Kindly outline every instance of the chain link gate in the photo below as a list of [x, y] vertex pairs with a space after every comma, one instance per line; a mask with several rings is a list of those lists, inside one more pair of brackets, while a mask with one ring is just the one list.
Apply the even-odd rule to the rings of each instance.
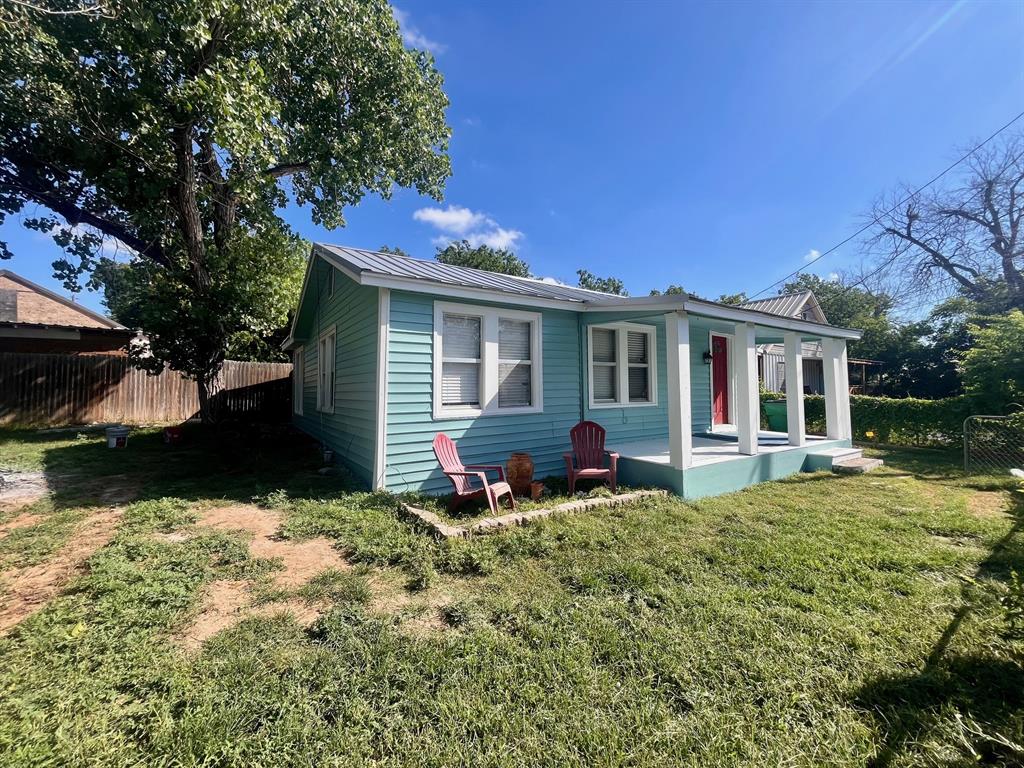
[[963, 431], [964, 469], [966, 473], [1002, 473], [1012, 468], [1024, 468], [1024, 430], [1020, 425], [1019, 420], [1015, 423], [1007, 416], [983, 415], [974, 415], [964, 420]]

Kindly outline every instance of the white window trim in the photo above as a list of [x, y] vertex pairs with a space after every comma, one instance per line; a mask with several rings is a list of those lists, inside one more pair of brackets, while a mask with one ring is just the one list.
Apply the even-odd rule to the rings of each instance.
[[[483, 416], [500, 416], [543, 412], [543, 387], [542, 314], [538, 313], [467, 304], [460, 304], [434, 301], [433, 362], [433, 419], [473, 418]], [[481, 408], [443, 406], [442, 400], [443, 319], [444, 314], [455, 314], [481, 318], [481, 375], [480, 390]], [[531, 406], [509, 408], [498, 407], [498, 345], [499, 317], [531, 322]]]
[[303, 415], [303, 406], [305, 383], [305, 351], [303, 345], [295, 348], [293, 355], [293, 413], [300, 416]]
[[[587, 345], [588, 363], [587, 367], [589, 408], [600, 409], [648, 407], [658, 406], [657, 337], [657, 326], [627, 322], [594, 324], [588, 326]], [[595, 401], [593, 394], [594, 388], [593, 329], [616, 330], [616, 337], [617, 397], [617, 402]], [[648, 367], [650, 379], [651, 400], [643, 402], [630, 402], [628, 380], [628, 339], [625, 331], [630, 331], [646, 333], [649, 337], [648, 346], [650, 357]]]
[[[317, 351], [317, 411], [327, 413], [334, 413], [337, 384], [337, 368], [336, 359], [337, 345], [336, 326], [332, 325], [322, 331], [318, 338]], [[322, 379], [321, 375], [322, 361], [320, 353], [321, 345], [324, 339], [333, 335], [334, 341], [331, 357], [331, 363], [333, 370], [333, 386], [334, 392], [331, 393], [331, 400], [329, 406], [325, 406], [322, 388]]]

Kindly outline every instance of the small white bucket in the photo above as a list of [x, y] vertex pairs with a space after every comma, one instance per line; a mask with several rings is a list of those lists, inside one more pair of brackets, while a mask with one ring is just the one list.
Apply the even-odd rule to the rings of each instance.
[[116, 427], [110, 427], [105, 430], [108, 446], [108, 448], [122, 448], [126, 447], [128, 436], [130, 431], [127, 427], [120, 426]]

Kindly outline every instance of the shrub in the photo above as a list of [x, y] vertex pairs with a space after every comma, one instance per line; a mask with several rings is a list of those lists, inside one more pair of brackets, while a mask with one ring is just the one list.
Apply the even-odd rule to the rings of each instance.
[[[850, 397], [853, 438], [860, 441], [869, 440], [882, 443], [901, 444], [920, 446], [942, 446], [955, 444], [961, 440], [964, 419], [976, 411], [972, 400], [967, 395], [934, 400], [914, 398], [895, 398], [854, 395]], [[821, 395], [806, 395], [804, 399], [807, 431], [812, 434], [825, 434], [825, 397]], [[762, 400], [779, 398], [779, 393], [762, 393]]]

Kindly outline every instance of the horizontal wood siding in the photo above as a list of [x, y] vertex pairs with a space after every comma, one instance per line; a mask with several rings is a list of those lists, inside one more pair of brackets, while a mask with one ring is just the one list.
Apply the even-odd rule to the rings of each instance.
[[528, 451], [535, 462], [535, 477], [565, 473], [561, 456], [568, 446], [568, 432], [580, 418], [579, 329], [577, 314], [568, 311], [542, 310], [542, 340], [544, 413], [482, 416], [474, 419], [433, 419], [432, 384], [432, 361], [434, 296], [396, 291], [391, 294], [387, 428], [386, 485], [392, 491], [416, 490], [447, 493], [451, 485], [440, 471], [430, 445], [438, 432], [444, 432], [456, 441], [461, 457], [467, 463], [505, 463], [512, 452]]
[[[334, 296], [327, 296], [329, 265], [319, 259], [311, 271], [307, 285], [306, 308], [295, 336], [303, 344], [304, 376], [302, 415], [292, 417], [296, 426], [334, 450], [337, 459], [347, 466], [368, 486], [372, 483], [376, 427], [376, 372], [378, 325], [378, 288], [358, 285], [336, 270]], [[335, 371], [335, 400], [333, 413], [317, 410], [318, 342], [321, 333], [332, 326], [336, 327]]]
[[[199, 407], [197, 387], [195, 382], [168, 368], [158, 375], [152, 375], [131, 366], [125, 355], [74, 355], [19, 353], [0, 353], [0, 424], [7, 426], [56, 426], [95, 423], [143, 424], [180, 422], [198, 415]], [[290, 406], [290, 364], [226, 361], [216, 383], [219, 414], [223, 417], [287, 418]]]

